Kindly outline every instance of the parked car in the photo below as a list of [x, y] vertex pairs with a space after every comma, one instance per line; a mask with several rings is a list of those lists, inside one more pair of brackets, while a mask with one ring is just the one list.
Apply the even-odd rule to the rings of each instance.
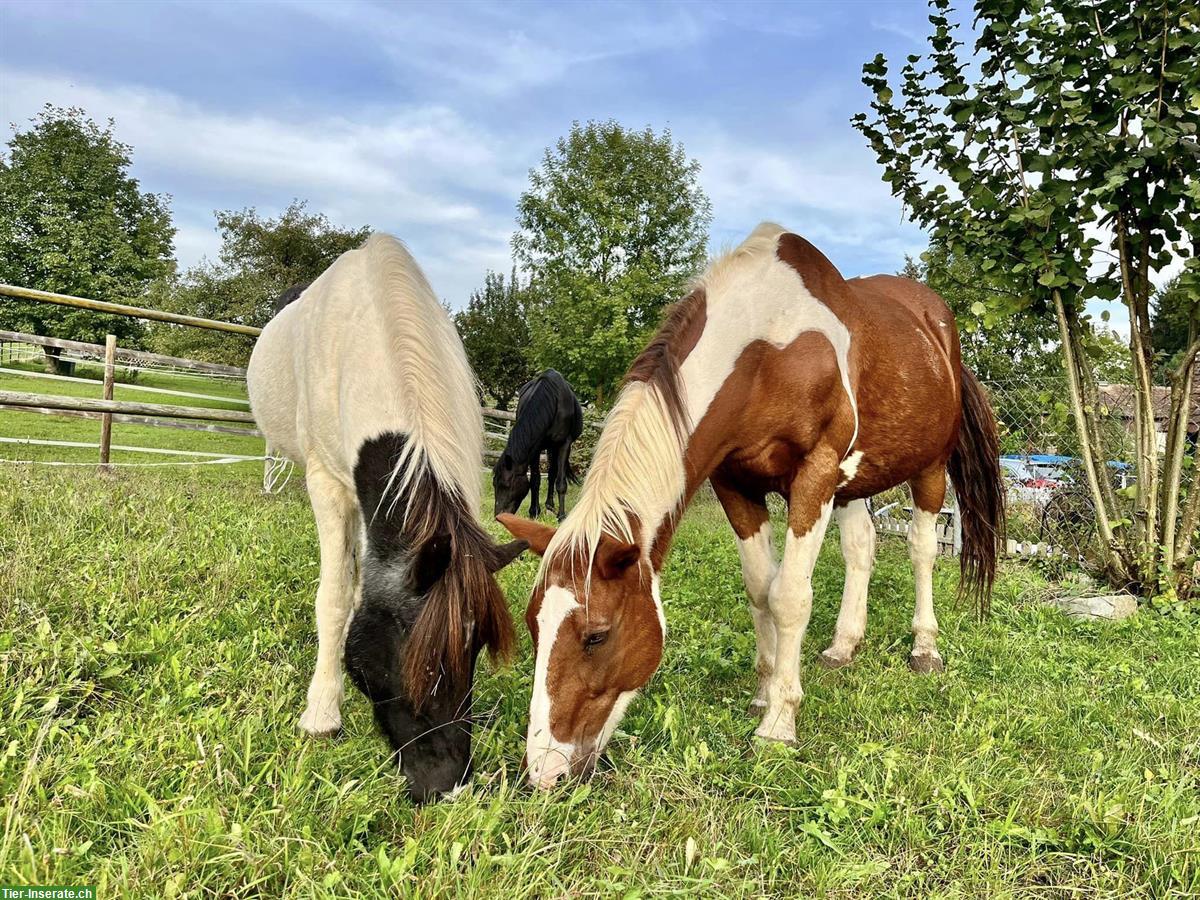
[[[1004, 455], [1000, 461], [1010, 485], [1009, 499], [1044, 505], [1054, 493], [1077, 484], [1086, 483], [1080, 458], [1050, 454]], [[1123, 488], [1136, 481], [1136, 475], [1131, 464], [1111, 459], [1107, 464], [1114, 487]]]
[[1054, 488], [1058, 486], [1058, 482], [1039, 473], [1022, 457], [1004, 456], [999, 459], [1006, 485], [1006, 499], [1011, 503], [1024, 503], [1042, 507], [1049, 500]]

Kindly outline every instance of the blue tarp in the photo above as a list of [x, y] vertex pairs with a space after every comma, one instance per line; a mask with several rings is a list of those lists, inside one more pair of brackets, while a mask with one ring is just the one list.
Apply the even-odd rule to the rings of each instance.
[[[1078, 458], [1058, 455], [1038, 454], [1021, 455], [1017, 454], [1004, 454], [1001, 458], [1021, 461], [1029, 463], [1037, 463], [1047, 465], [1076, 466], [1082, 463]], [[1118, 461], [1108, 461], [1108, 467], [1122, 471], [1132, 469], [1131, 464]]]

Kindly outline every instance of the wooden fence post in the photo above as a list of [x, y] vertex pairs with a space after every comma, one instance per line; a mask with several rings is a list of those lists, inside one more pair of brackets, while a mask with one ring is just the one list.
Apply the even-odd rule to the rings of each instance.
[[[103, 388], [103, 399], [110, 402], [113, 398], [115, 366], [116, 337], [112, 334], [106, 334]], [[100, 457], [100, 467], [102, 472], [109, 472], [112, 420], [112, 413], [103, 413], [101, 420]]]

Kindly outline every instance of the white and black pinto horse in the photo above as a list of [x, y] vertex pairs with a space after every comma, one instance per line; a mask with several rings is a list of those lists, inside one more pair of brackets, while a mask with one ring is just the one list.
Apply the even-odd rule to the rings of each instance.
[[554, 495], [557, 491], [557, 515], [560, 520], [566, 516], [566, 493], [569, 480], [575, 480], [570, 461], [571, 448], [584, 429], [582, 408], [571, 386], [557, 370], [548, 369], [521, 387], [518, 396], [516, 418], [504, 450], [493, 469], [495, 514], [516, 513], [526, 493], [530, 494], [530, 515], [535, 518], [540, 515], [540, 460], [542, 451], [546, 451], [548, 476], [545, 508], [553, 512], [556, 508]]
[[483, 427], [475, 382], [458, 335], [413, 258], [398, 240], [376, 233], [360, 248], [343, 254], [293, 302], [285, 304], [259, 337], [249, 365], [248, 384], [253, 413], [270, 446], [303, 466], [319, 537], [321, 570], [316, 602], [319, 653], [299, 727], [315, 736], [341, 729], [342, 653], [353, 681], [373, 703], [376, 719], [398, 755], [413, 800], [420, 802], [450, 790], [469, 775], [471, 682], [480, 648], [504, 655], [513, 641], [511, 619], [493, 574], [526, 547], [520, 540], [498, 547], [478, 524]]

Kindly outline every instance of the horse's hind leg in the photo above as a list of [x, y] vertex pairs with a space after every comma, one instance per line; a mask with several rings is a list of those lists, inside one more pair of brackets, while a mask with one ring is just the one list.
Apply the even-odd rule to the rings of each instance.
[[945, 498], [946, 486], [945, 466], [939, 465], [928, 470], [909, 482], [913, 500], [913, 518], [909, 533], [910, 556], [914, 571], [916, 601], [912, 627], [914, 641], [908, 664], [914, 672], [923, 673], [942, 672], [945, 665], [935, 645], [939, 627], [934, 613], [932, 575], [937, 552], [936, 522]]
[[767, 686], [774, 672], [776, 643], [775, 627], [768, 605], [769, 590], [777, 570], [768, 509], [763, 496], [751, 497], [713, 478], [712, 483], [715, 492], [737, 537], [744, 584], [749, 601], [756, 640], [756, 655], [755, 668], [758, 680], [757, 691], [750, 705], [751, 714], [761, 715], [767, 704]]
[[554, 493], [556, 489], [559, 448], [555, 443], [547, 446], [547, 487], [545, 505], [546, 511], [556, 511]]
[[841, 547], [845, 565], [845, 579], [842, 601], [832, 643], [818, 658], [825, 668], [840, 668], [852, 662], [865, 631], [867, 615], [867, 602], [868, 588], [875, 557], [876, 542], [874, 525], [865, 500], [855, 500], [835, 510], [839, 528]]
[[353, 608], [355, 593], [355, 562], [354, 553], [359, 525], [355, 498], [341, 483], [315, 463], [309, 463], [306, 480], [318, 531], [321, 569], [316, 601], [316, 617], [318, 636], [317, 662], [307, 696], [307, 705], [298, 723], [301, 729], [314, 736], [334, 734], [341, 728], [340, 706], [343, 696], [342, 659], [348, 618]]
[[552, 469], [555, 489], [558, 495], [558, 501], [557, 514], [560, 521], [566, 517], [566, 494], [568, 485], [569, 461], [572, 442], [568, 440], [558, 448], [555, 465]]

